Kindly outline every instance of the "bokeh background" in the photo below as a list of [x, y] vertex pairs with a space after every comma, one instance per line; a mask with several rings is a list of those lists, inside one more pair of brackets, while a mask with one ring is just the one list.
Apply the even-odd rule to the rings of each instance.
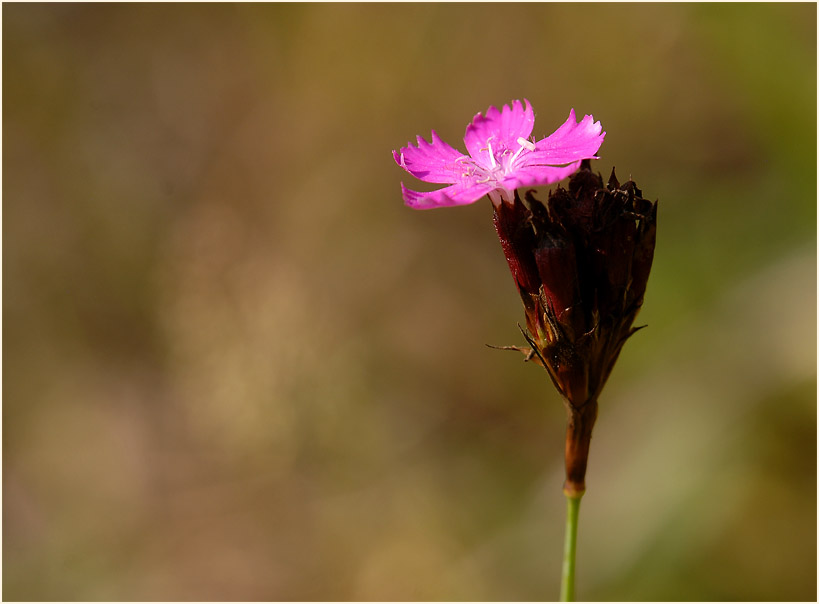
[[635, 178], [647, 197], [660, 200], [658, 247], [638, 333], [629, 341], [604, 393], [592, 448], [579, 534], [578, 598], [597, 600], [816, 600], [816, 8], [815, 4], [71, 5], [3, 5], [3, 598], [15, 600], [549, 600], [557, 597], [563, 535], [562, 454], [565, 412], [544, 371], [484, 344], [519, 344], [523, 311], [494, 232], [489, 201], [424, 213], [403, 208], [398, 183], [415, 184], [392, 160], [391, 151], [433, 128], [456, 147], [474, 113], [524, 96], [534, 105], [538, 138], [562, 124], [571, 108], [601, 120], [608, 134], [597, 169]]

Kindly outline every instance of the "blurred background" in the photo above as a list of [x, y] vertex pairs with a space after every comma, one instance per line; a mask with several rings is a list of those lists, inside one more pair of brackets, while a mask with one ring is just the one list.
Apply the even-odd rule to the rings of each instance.
[[392, 162], [391, 151], [433, 128], [457, 148], [474, 113], [528, 97], [536, 111], [535, 136], [547, 136], [573, 109], [599, 118], [608, 134], [595, 168], [634, 177], [647, 198], [660, 200], [658, 246], [640, 323], [649, 325], [627, 343], [601, 400], [580, 520], [576, 595], [586, 600], [816, 600], [816, 8], [815, 4], [207, 5], [4, 4], [3, 27], [3, 598], [13, 600], [550, 600], [558, 596], [564, 522], [562, 453], [566, 413], [544, 370], [484, 344], [519, 345], [523, 310], [492, 226], [490, 202], [420, 213], [403, 207], [398, 182], [419, 185]]

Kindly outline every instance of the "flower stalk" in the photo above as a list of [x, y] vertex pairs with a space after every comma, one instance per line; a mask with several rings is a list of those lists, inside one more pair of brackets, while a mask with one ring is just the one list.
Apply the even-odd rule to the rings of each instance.
[[561, 602], [571, 602], [575, 601], [575, 571], [576, 549], [579, 510], [582, 493], [574, 495], [570, 495], [566, 493], [567, 503], [566, 528], [564, 546], [564, 556], [562, 568], [560, 599]]

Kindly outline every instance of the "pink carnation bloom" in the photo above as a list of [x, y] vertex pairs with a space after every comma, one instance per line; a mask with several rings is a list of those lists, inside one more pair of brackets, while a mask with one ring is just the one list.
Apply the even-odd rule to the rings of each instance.
[[423, 209], [471, 204], [487, 194], [497, 207], [503, 200], [512, 202], [516, 188], [550, 184], [567, 177], [578, 169], [583, 159], [594, 158], [605, 137], [600, 122], [594, 122], [592, 115], [586, 115], [578, 124], [573, 108], [566, 122], [549, 136], [534, 143], [530, 138], [534, 123], [534, 113], [527, 99], [524, 106], [516, 99], [511, 108], [506, 104], [501, 111], [493, 106], [488, 109], [485, 117], [479, 112], [465, 131], [464, 141], [469, 155], [463, 154], [439, 138], [433, 129], [431, 144], [418, 135], [417, 147], [410, 144], [393, 153], [395, 161], [410, 174], [425, 182], [449, 184], [450, 186], [430, 192], [419, 192], [408, 189], [402, 184], [403, 199], [408, 207]]

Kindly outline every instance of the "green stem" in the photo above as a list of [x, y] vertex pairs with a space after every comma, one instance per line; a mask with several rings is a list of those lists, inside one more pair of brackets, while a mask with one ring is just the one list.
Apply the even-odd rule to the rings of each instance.
[[560, 602], [573, 602], [575, 599], [574, 583], [575, 575], [576, 542], [577, 534], [578, 518], [580, 502], [583, 492], [571, 495], [566, 492], [567, 502], [567, 510], [566, 529], [564, 549], [564, 556], [562, 570], [561, 591], [560, 598]]

